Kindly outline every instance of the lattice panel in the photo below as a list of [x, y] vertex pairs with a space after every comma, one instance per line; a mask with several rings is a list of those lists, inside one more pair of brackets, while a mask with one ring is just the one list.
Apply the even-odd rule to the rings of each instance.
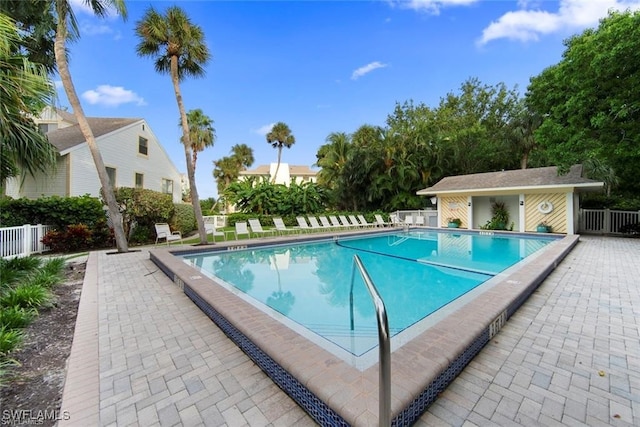
[[459, 218], [462, 222], [460, 228], [468, 228], [468, 219], [467, 215], [468, 211], [468, 202], [466, 196], [448, 196], [440, 198], [440, 202], [439, 209], [441, 209], [441, 227], [447, 227], [447, 222], [448, 218]]
[[[525, 230], [535, 232], [538, 224], [544, 221], [551, 226], [553, 232], [563, 233], [567, 233], [567, 218], [566, 193], [548, 193], [546, 194], [529, 194], [525, 195]], [[538, 208], [540, 203], [550, 202], [553, 206], [553, 210], [546, 214], [540, 212]]]

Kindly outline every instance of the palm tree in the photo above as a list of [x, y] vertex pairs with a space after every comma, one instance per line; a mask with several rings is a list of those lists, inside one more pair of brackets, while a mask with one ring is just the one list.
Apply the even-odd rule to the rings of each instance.
[[195, 173], [192, 161], [192, 147], [188, 120], [184, 105], [180, 87], [180, 83], [186, 76], [200, 77], [204, 75], [204, 66], [210, 58], [210, 53], [204, 41], [204, 33], [200, 27], [191, 23], [190, 19], [180, 7], [173, 6], [168, 8], [164, 16], [151, 7], [146, 11], [144, 16], [136, 25], [136, 33], [140, 39], [137, 49], [138, 55], [155, 58], [155, 68], [157, 72], [170, 74], [180, 114], [182, 129], [182, 136], [181, 141], [184, 147], [186, 163], [191, 195], [191, 199], [198, 227], [199, 235], [201, 244], [207, 244], [207, 237], [195, 180]]
[[321, 183], [329, 188], [334, 188], [342, 174], [345, 165], [348, 159], [349, 153], [353, 145], [351, 141], [351, 137], [347, 134], [343, 132], [333, 132], [326, 137], [326, 144], [320, 147], [316, 156], [317, 160], [316, 165], [321, 168], [318, 174], [318, 178]]
[[267, 142], [272, 145], [272, 147], [278, 149], [278, 157], [276, 169], [272, 181], [275, 182], [279, 170], [281, 159], [282, 147], [290, 148], [295, 142], [295, 138], [287, 124], [279, 122], [273, 126], [271, 130], [266, 136]]
[[[219, 195], [223, 195], [228, 186], [238, 178], [240, 171], [245, 170], [253, 164], [254, 160], [253, 150], [245, 144], [236, 144], [231, 149], [232, 154], [213, 162], [214, 166], [213, 175], [217, 183], [217, 190]], [[224, 204], [225, 212], [229, 208], [226, 199]]]
[[232, 156], [236, 162], [238, 167], [239, 171], [245, 170], [249, 167], [254, 163], [254, 158], [253, 149], [245, 144], [236, 144], [231, 148]]
[[[58, 20], [54, 45], [54, 52], [59, 75], [68, 99], [78, 122], [79, 127], [89, 148], [98, 174], [102, 189], [102, 193], [107, 203], [110, 218], [112, 222], [118, 252], [128, 252], [128, 245], [122, 222], [122, 217], [100, 152], [91, 129], [85, 115], [74, 86], [68, 64], [66, 45], [67, 40], [76, 40], [79, 36], [77, 23], [72, 9], [70, 0], [53, 0], [55, 4], [56, 15]], [[96, 16], [103, 17], [107, 15], [109, 9], [113, 9], [126, 20], [126, 8], [123, 0], [85, 0], [86, 4], [90, 6]]]
[[32, 62], [19, 53], [20, 38], [16, 24], [10, 17], [0, 13], [0, 40], [5, 40], [5, 43], [0, 43], [0, 97], [2, 104], [0, 111], [0, 142], [0, 187], [4, 187], [5, 179], [19, 175], [20, 171], [34, 174], [36, 170], [47, 172], [55, 166], [56, 155], [53, 147], [38, 130], [30, 116], [37, 116], [45, 105], [52, 100], [55, 93], [44, 66]]
[[191, 110], [187, 113], [187, 119], [189, 127], [190, 139], [192, 154], [192, 162], [194, 171], [195, 173], [197, 158], [197, 153], [209, 147], [213, 147], [216, 137], [215, 130], [213, 127], [213, 120], [204, 114], [201, 109], [197, 109]]

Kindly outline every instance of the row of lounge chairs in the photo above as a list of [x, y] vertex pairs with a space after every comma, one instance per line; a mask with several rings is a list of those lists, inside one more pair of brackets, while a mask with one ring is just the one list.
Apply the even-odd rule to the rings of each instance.
[[249, 219], [248, 222], [236, 222], [235, 227], [235, 238], [245, 235], [249, 237], [281, 235], [292, 233], [324, 231], [350, 230], [368, 228], [381, 227], [393, 225], [393, 223], [384, 221], [381, 215], [375, 215], [376, 221], [372, 224], [362, 215], [350, 215], [308, 216], [306, 217], [300, 216], [296, 218], [298, 225], [297, 227], [287, 227], [281, 218], [273, 218], [275, 229], [264, 229], [258, 219]]
[[[287, 227], [281, 218], [273, 218], [275, 229], [264, 229], [258, 219], [249, 219], [248, 222], [235, 222], [235, 229], [227, 232], [216, 229], [214, 224], [205, 224], [206, 234], [212, 234], [213, 238], [219, 236], [226, 240], [228, 233], [233, 233], [236, 240], [242, 236], [252, 237], [281, 235], [292, 233], [327, 231], [350, 230], [368, 228], [392, 226], [401, 224], [396, 221], [386, 222], [381, 215], [375, 214], [375, 223], [371, 223], [362, 215], [351, 215], [307, 216], [307, 218], [300, 216], [296, 218], [298, 225], [297, 227]], [[160, 239], [165, 239], [166, 243], [177, 240], [183, 240], [181, 235], [178, 231], [172, 232], [169, 228], [169, 224], [156, 224], [156, 245]]]

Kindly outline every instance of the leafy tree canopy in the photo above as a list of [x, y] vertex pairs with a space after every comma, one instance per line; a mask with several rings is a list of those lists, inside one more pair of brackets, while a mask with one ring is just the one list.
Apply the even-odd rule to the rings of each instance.
[[546, 69], [539, 75], [531, 79], [527, 94], [527, 101], [531, 109], [545, 118], [536, 134], [538, 141], [547, 152], [551, 161], [564, 167], [595, 158], [613, 168], [620, 177], [620, 186], [629, 191], [640, 191], [637, 177], [640, 172], [640, 12], [628, 12], [610, 12], [606, 18], [602, 19], [597, 29], [589, 29], [565, 41], [566, 49], [560, 62]]

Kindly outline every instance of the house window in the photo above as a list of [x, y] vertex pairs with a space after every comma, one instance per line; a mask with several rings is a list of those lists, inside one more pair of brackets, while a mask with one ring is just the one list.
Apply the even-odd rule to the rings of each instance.
[[143, 187], [144, 179], [144, 175], [140, 173], [136, 173], [135, 176], [135, 188], [142, 189]]
[[147, 156], [148, 154], [148, 141], [147, 139], [143, 137], [139, 137], [138, 151], [140, 155], [141, 154]]
[[38, 129], [41, 134], [45, 134], [49, 132], [57, 129], [57, 124], [55, 123], [41, 123], [39, 124], [38, 125]]
[[116, 169], [111, 167], [106, 167], [107, 175], [108, 175], [110, 184], [112, 188], [115, 188], [116, 186]]
[[173, 194], [173, 180], [166, 179], [162, 179], [162, 193], [169, 194]]

